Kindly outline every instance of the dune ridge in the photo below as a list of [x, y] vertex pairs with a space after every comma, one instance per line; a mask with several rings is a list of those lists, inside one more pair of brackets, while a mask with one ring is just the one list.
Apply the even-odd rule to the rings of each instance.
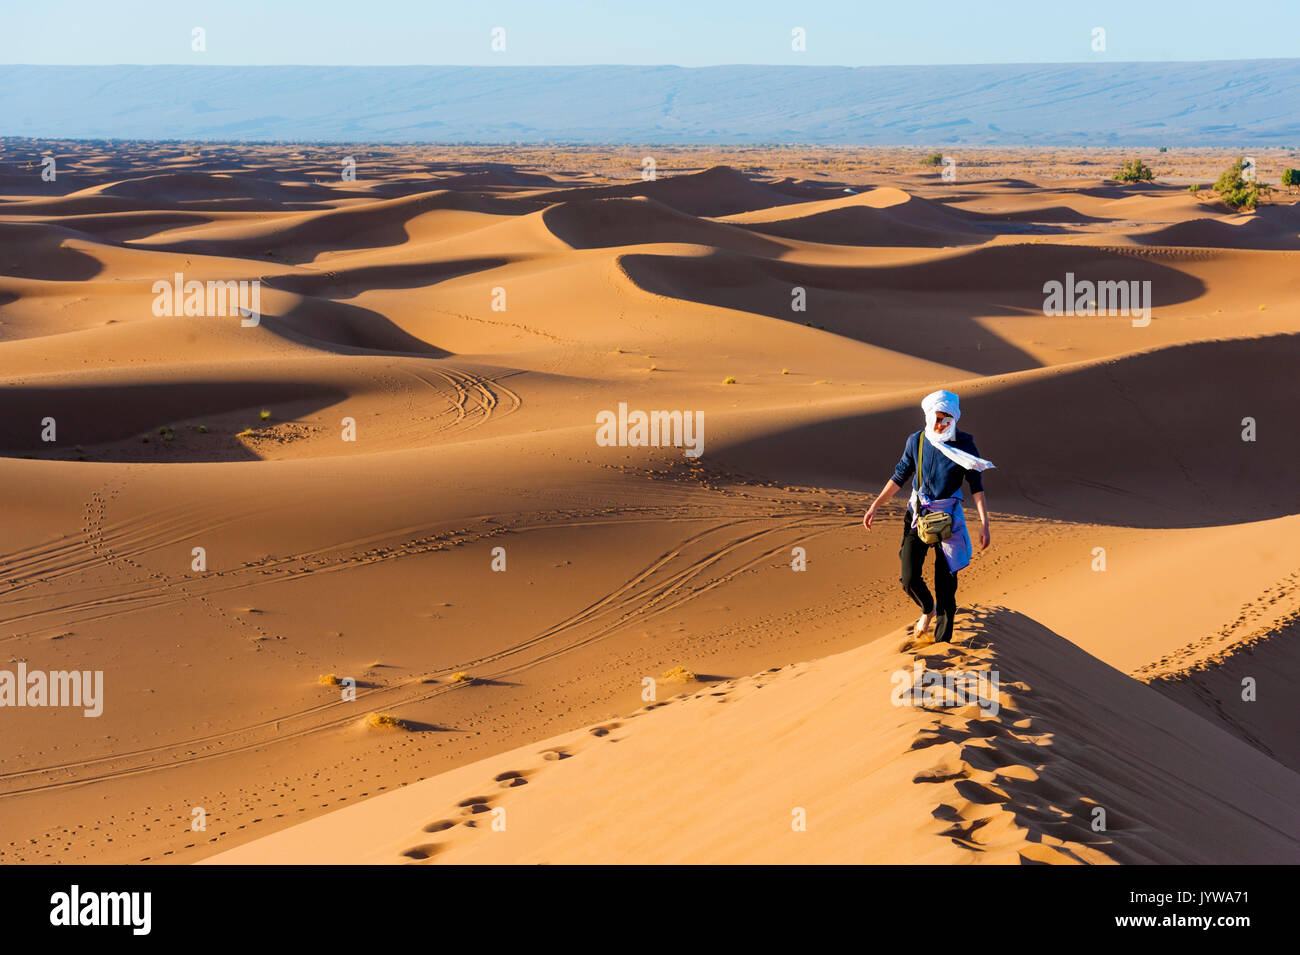
[[[1037, 622], [1004, 607], [973, 607], [956, 646], [912, 645], [886, 637], [834, 657], [791, 665], [685, 692], [632, 714], [495, 756], [217, 855], [209, 863], [391, 864], [800, 862], [978, 864], [1286, 863], [1300, 854], [1300, 830], [1290, 809], [1300, 791], [1300, 776], [1150, 689], [1091, 657]], [[998, 674], [985, 699], [958, 705], [936, 701], [897, 706], [914, 683], [917, 662], [923, 671], [941, 675]], [[1206, 762], [1232, 769], [1207, 781]]]

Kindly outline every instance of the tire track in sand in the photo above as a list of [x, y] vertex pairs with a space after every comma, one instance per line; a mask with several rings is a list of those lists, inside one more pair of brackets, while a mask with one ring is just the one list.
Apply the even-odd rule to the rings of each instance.
[[[739, 529], [744, 520], [724, 522], [686, 538], [682, 544], [658, 556], [622, 584], [578, 612], [517, 645], [436, 672], [435, 678], [473, 667], [482, 680], [499, 680], [596, 642], [626, 626], [649, 619], [723, 585], [786, 548], [787, 540], [771, 547], [770, 538], [796, 532], [798, 540], [809, 540], [808, 529], [823, 525], [812, 537], [839, 528], [843, 522], [818, 513], [791, 518], [774, 527]], [[120, 753], [0, 774], [0, 798], [93, 783], [101, 780], [151, 772], [285, 743], [350, 724], [358, 720], [358, 705], [339, 700], [324, 703], [233, 729]], [[368, 709], [378, 706], [390, 708], [428, 701], [442, 694], [463, 689], [461, 683], [426, 683], [430, 673], [357, 694], [357, 703]], [[492, 671], [484, 668], [520, 654], [527, 656]], [[720, 566], [726, 558], [735, 558], [736, 564], [725, 569]], [[698, 544], [700, 553], [687, 553]], [[618, 518], [599, 523], [618, 524]]]

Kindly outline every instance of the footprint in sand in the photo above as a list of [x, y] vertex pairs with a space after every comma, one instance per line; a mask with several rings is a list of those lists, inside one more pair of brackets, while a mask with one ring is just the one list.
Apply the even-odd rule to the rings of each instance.
[[969, 775], [969, 767], [963, 762], [959, 760], [944, 760], [935, 766], [916, 774], [913, 778], [914, 783], [941, 783], [959, 779], [966, 779]]
[[914, 738], [910, 750], [917, 750], [947, 743], [958, 743], [966, 741], [970, 736], [945, 724], [920, 730]]
[[1000, 740], [996, 746], [989, 746], [972, 744], [964, 749], [962, 755], [965, 760], [977, 769], [989, 771], [1005, 769], [1012, 766], [1035, 767], [1054, 761], [1057, 757], [1046, 748], [1012, 740]]
[[975, 837], [979, 830], [989, 821], [985, 818], [969, 819], [959, 816], [961, 821], [941, 831], [940, 835], [949, 837], [955, 843], [964, 848], [976, 848], [978, 841]]
[[439, 845], [430, 843], [416, 846], [404, 850], [401, 855], [405, 857], [417, 860], [424, 860], [429, 858], [439, 850]]
[[1058, 865], [1063, 863], [1084, 861], [1064, 847], [1041, 845], [1030, 845], [1019, 850], [1019, 855], [1022, 865]]
[[985, 805], [1002, 804], [1008, 802], [1009, 798], [1007, 793], [984, 784], [967, 779], [956, 783], [954, 787], [961, 796], [970, 802]]

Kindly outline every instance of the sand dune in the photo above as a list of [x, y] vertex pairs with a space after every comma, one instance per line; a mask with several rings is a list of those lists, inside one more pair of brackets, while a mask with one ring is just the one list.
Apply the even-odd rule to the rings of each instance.
[[[1300, 356], [1294, 335], [1194, 344], [1045, 370], [1039, 369], [962, 383], [979, 407], [980, 441], [997, 447], [1007, 466], [998, 497], [1021, 514], [1079, 523], [1168, 528], [1271, 519], [1300, 512], [1300, 490], [1279, 486], [1266, 495], [1256, 494], [1258, 474], [1284, 471], [1291, 452], [1283, 435], [1242, 445], [1242, 409], [1285, 407], [1292, 389], [1284, 370]], [[924, 390], [876, 399], [851, 419], [847, 407], [826, 407], [728, 449], [728, 459], [742, 466], [763, 467], [780, 480], [836, 486], [850, 485], [861, 472], [859, 445], [842, 440], [847, 429], [868, 446], [888, 445], [893, 435], [905, 434]], [[780, 449], [793, 445], [804, 451], [796, 460], [780, 461]], [[1040, 435], [1056, 432], [1063, 438], [1044, 445]], [[1224, 392], [1204, 388], [1207, 379], [1221, 384]], [[902, 441], [894, 439], [896, 457], [902, 457]]]
[[724, 225], [707, 222], [654, 201], [641, 198], [608, 198], [557, 203], [542, 214], [547, 229], [576, 249], [602, 248], [657, 243], [693, 244], [759, 255], [779, 256], [787, 247]]
[[940, 247], [976, 244], [991, 237], [973, 228], [968, 219], [895, 189], [877, 189], [869, 193], [819, 201], [803, 202], [794, 207], [781, 207], [725, 217], [721, 220], [771, 235], [845, 245]]
[[[799, 863], [1122, 863], [1287, 862], [1300, 853], [1300, 832], [1291, 809], [1300, 793], [1300, 776], [1173, 702], [1081, 651], [1064, 638], [1006, 607], [974, 608], [963, 646], [906, 651], [887, 637], [850, 652], [693, 690], [617, 719], [493, 757], [214, 856], [212, 864], [309, 863]], [[996, 674], [997, 689], [966, 705], [896, 705], [898, 690], [913, 687], [915, 662], [939, 675]], [[1223, 770], [1206, 779], [1206, 764]]]
[[624, 185], [579, 187], [559, 193], [549, 192], [534, 194], [533, 198], [551, 201], [570, 201], [588, 199], [619, 198], [634, 196], [649, 198], [688, 215], [716, 217], [792, 203], [798, 200], [784, 190], [756, 182], [729, 166], [718, 166], [695, 174]]
[[1198, 247], [1279, 250], [1300, 250], [1300, 221], [1295, 206], [1281, 208], [1264, 208], [1237, 221], [1203, 218], [1181, 222], [1134, 237], [1143, 244]]
[[284, 182], [253, 175], [233, 175], [218, 173], [166, 173], [127, 180], [85, 190], [81, 195], [102, 195], [146, 200], [156, 204], [210, 203], [228, 199], [263, 200], [276, 206], [294, 202], [326, 201], [337, 197], [331, 189]]
[[[1260, 614], [1260, 607], [1251, 607], [1253, 621], [1240, 620], [1202, 643], [1211, 645], [1208, 655], [1203, 644], [1198, 659], [1186, 651], [1167, 663], [1153, 665], [1148, 671], [1151, 685], [1169, 698], [1214, 723], [1293, 770], [1300, 771], [1300, 749], [1297, 745], [1297, 717], [1285, 687], [1293, 674], [1298, 673], [1295, 657], [1296, 616], [1292, 613], [1279, 620]], [[1264, 684], [1269, 690], [1250, 703], [1242, 700], [1242, 687], [1248, 682]], [[1266, 595], [1275, 600], [1277, 592], [1286, 593], [1285, 584]]]
[[237, 221], [221, 227], [173, 230], [153, 236], [143, 244], [180, 253], [208, 255], [265, 256], [296, 264], [313, 261], [323, 251], [382, 248], [475, 229], [489, 223], [494, 215], [519, 215], [530, 207], [449, 191], [441, 191], [372, 202], [336, 209], [302, 213], [255, 222]]
[[[1297, 352], [1296, 205], [1285, 195], [1245, 216], [1169, 182], [1123, 188], [1097, 179], [1092, 153], [1053, 153], [1039, 178], [1017, 157], [975, 167], [950, 184], [906, 155], [844, 173], [851, 156], [749, 148], [644, 180], [625, 152], [507, 154], [355, 146], [358, 180], [343, 182], [333, 146], [59, 144], [59, 181], [14, 164], [0, 182], [0, 491], [21, 504], [4, 514], [0, 644], [29, 667], [102, 669], [107, 705], [94, 722], [66, 709], [16, 708], [0, 745], [0, 858], [7, 862], [980, 862], [1001, 863], [1296, 862], [1297, 732], [1287, 689], [1296, 674], [1296, 454], [1286, 424]], [[918, 399], [939, 386], [963, 395], [963, 426], [998, 467], [986, 476], [995, 544], [960, 575], [958, 647], [904, 646], [915, 608], [898, 586], [899, 501], [867, 533], [860, 517], [920, 422]], [[1001, 711], [892, 705], [890, 676], [920, 661], [935, 670], [999, 670]], [[621, 405], [703, 414], [703, 448], [604, 446], [595, 440], [596, 415]], [[1151, 284], [1151, 318], [1044, 314], [1044, 284], [1067, 277]], [[155, 282], [259, 282], [261, 314], [156, 315]], [[1196, 153], [1170, 172], [1192, 178], [1232, 157]], [[367, 725], [371, 711], [401, 719], [404, 730]], [[682, 686], [661, 677], [678, 666], [699, 676]], [[1258, 680], [1258, 701], [1240, 700], [1245, 677]], [[659, 680], [655, 706], [642, 698], [645, 677]], [[354, 701], [330, 677], [357, 681]]]

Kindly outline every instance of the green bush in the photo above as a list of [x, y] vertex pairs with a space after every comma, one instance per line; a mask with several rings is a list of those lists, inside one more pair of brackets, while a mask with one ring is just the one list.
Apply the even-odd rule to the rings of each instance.
[[1150, 181], [1154, 179], [1154, 175], [1151, 169], [1141, 159], [1132, 159], [1126, 163], [1120, 172], [1116, 174], [1113, 178], [1117, 180], [1126, 182], [1143, 181]]
[[1230, 209], [1252, 211], [1267, 194], [1270, 189], [1267, 185], [1252, 181], [1245, 180], [1242, 176], [1243, 159], [1239, 158], [1235, 163], [1221, 174], [1214, 184], [1213, 189]]
[[1285, 169], [1282, 174], [1281, 182], [1283, 186], [1290, 187], [1300, 186], [1300, 169]]
[[1201, 188], [1199, 184], [1193, 184], [1188, 186], [1188, 191], [1193, 195], [1198, 194]]
[[942, 164], [942, 153], [931, 153], [921, 160], [921, 165], [932, 165], [937, 166]]

